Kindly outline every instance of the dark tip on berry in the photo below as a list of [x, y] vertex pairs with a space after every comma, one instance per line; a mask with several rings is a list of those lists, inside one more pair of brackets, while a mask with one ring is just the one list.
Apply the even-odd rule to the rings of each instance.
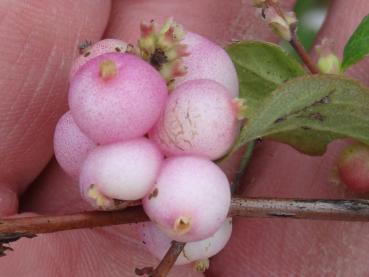
[[150, 60], [150, 64], [153, 66], [158, 70], [160, 70], [161, 66], [168, 61], [168, 59], [163, 50], [159, 48], [155, 49], [154, 53], [151, 54]]
[[148, 199], [151, 200], [153, 198], [157, 197], [159, 192], [157, 188], [156, 188], [149, 194]]

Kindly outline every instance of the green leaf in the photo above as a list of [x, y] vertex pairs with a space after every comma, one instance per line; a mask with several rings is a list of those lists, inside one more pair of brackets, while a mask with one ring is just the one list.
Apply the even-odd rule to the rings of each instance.
[[343, 61], [341, 66], [342, 70], [345, 70], [365, 57], [369, 52], [369, 16], [366, 16], [361, 22], [357, 28], [351, 36], [344, 49]]
[[358, 82], [350, 78], [338, 75], [311, 75], [296, 78], [280, 86], [275, 90], [258, 107], [254, 107], [255, 111], [254, 116], [247, 119], [234, 149], [236, 149], [246, 143], [260, 137], [266, 137], [290, 144], [301, 152], [314, 155], [323, 154], [328, 143], [335, 139], [349, 137], [369, 145], [369, 90]]
[[304, 75], [305, 71], [297, 61], [291, 57], [277, 45], [269, 43], [254, 41], [246, 41], [232, 44], [227, 47], [226, 50], [234, 62], [239, 77], [240, 85], [240, 98], [245, 98], [248, 108], [244, 115], [251, 118], [255, 117], [255, 110], [280, 84], [292, 78], [299, 76]]

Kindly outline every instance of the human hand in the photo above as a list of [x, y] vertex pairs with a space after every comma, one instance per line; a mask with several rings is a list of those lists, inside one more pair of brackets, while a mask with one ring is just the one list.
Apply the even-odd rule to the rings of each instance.
[[[23, 192], [32, 181], [42, 170], [52, 155], [52, 136], [56, 121], [66, 109], [66, 99], [68, 70], [79, 42], [85, 39], [99, 40], [106, 28], [104, 37], [115, 37], [134, 42], [138, 36], [138, 23], [143, 19], [162, 19], [172, 16], [186, 27], [222, 44], [233, 39], [256, 39], [270, 40], [274, 38], [257, 17], [247, 1], [114, 1], [109, 15], [109, 1], [46, 1], [10, 2], [0, 3], [0, 26], [2, 37], [0, 44], [0, 85], [3, 96], [0, 106], [3, 112], [0, 122], [0, 132], [3, 138], [0, 149], [3, 158], [0, 164], [0, 181], [4, 183], [0, 192], [0, 209], [5, 215], [15, 211], [16, 194]], [[342, 275], [354, 276], [363, 275], [367, 272], [365, 251], [369, 248], [365, 224], [253, 219], [237, 219], [234, 224], [234, 232], [231, 240], [225, 250], [212, 260], [210, 269], [206, 276], [335, 275], [337, 271]], [[144, 249], [130, 225], [44, 235], [32, 240], [25, 239], [13, 244], [15, 251], [0, 259], [0, 270], [4, 276], [132, 276], [134, 268], [156, 263]], [[323, 158], [311, 158], [298, 153], [287, 146], [270, 142], [265, 142], [257, 149], [245, 180], [245, 194], [251, 196], [302, 197], [330, 198], [344, 196], [343, 190], [329, 183], [329, 175], [340, 143], [334, 143]], [[20, 200], [21, 211], [55, 214], [79, 211], [87, 207], [80, 199], [78, 189], [53, 161]], [[369, 4], [362, 0], [355, 0], [355, 6], [343, 0], [335, 2], [322, 35], [335, 39], [340, 54], [347, 38], [364, 15], [369, 12]], [[189, 267], [179, 267], [172, 272], [173, 276], [197, 276]], [[356, 77], [365, 78], [365, 69], [368, 63], [364, 61], [352, 72]]]

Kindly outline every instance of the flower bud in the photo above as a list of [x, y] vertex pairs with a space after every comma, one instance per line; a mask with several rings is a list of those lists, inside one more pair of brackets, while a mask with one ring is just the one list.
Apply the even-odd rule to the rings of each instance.
[[333, 46], [333, 41], [326, 38], [324, 38], [321, 44], [316, 47], [316, 51], [317, 51], [319, 55], [319, 59], [318, 60], [317, 65], [319, 69], [322, 73], [333, 74], [339, 74], [340, 72], [341, 62], [338, 57], [334, 54], [332, 50]]

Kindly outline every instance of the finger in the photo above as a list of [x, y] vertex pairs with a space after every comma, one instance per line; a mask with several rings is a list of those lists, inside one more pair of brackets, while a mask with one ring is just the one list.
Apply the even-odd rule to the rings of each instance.
[[[8, 252], [7, 256], [0, 259], [1, 272], [2, 276], [30, 276], [45, 277], [52, 276], [105, 277], [135, 276], [134, 272], [136, 267], [140, 268], [148, 266], [155, 266], [158, 262], [149, 255], [144, 249], [144, 245], [140, 242], [124, 236], [123, 233], [125, 229], [121, 227], [111, 227], [107, 228], [97, 228], [93, 230], [89, 230], [67, 231], [59, 233], [47, 235], [41, 235], [32, 239], [22, 239], [12, 244], [14, 251]], [[194, 277], [203, 275], [184, 269], [188, 268], [183, 266], [177, 268], [171, 272], [170, 276], [187, 277], [192, 276]]]
[[0, 182], [17, 193], [22, 192], [40, 172], [52, 156], [52, 136], [56, 121], [66, 109], [67, 76], [72, 58], [77, 54], [76, 47], [81, 40], [88, 39], [98, 40], [104, 30], [110, 10], [110, 2], [101, 0], [90, 1], [86, 0], [74, 1], [43, 1], [0, 1], [0, 8], [0, 109], [1, 113], [0, 128], [1, 143], [0, 148]]
[[[239, 219], [235, 221], [235, 226], [231, 241], [223, 252], [212, 261], [211, 272], [210, 276], [268, 276], [272, 275], [281, 276], [364, 276], [368, 275], [369, 268], [366, 262], [369, 256], [369, 226], [364, 223], [350, 223], [319, 221], [270, 219], [256, 220]], [[346, 192], [343, 187], [338, 185], [332, 180], [331, 175], [337, 156], [337, 151], [343, 146], [345, 142], [336, 142], [330, 145], [326, 154], [322, 157], [309, 157], [298, 153], [288, 146], [269, 142], [258, 148], [255, 153], [245, 179], [245, 195], [264, 197], [326, 198], [361, 197]], [[320, 36], [335, 39], [337, 43], [337, 50], [342, 51], [345, 42], [363, 17], [369, 12], [369, 3], [365, 1], [355, 1], [354, 5], [349, 1], [334, 1], [327, 20]], [[367, 60], [356, 66], [350, 73], [364, 80], [368, 78]]]
[[[193, 0], [183, 1], [178, 0], [172, 1], [168, 0], [154, 1], [142, 1], [128, 0], [126, 1], [114, 1], [109, 27], [105, 33], [107, 37], [119, 37], [133, 43], [136, 42], [139, 35], [139, 25], [142, 20], [149, 20], [153, 19], [162, 22], [171, 16], [188, 30], [201, 34], [214, 41], [222, 45], [233, 40], [248, 39], [271, 40], [277, 39], [260, 20], [249, 2], [240, 0], [232, 1]], [[283, 1], [283, 5], [290, 7], [294, 0]]]

